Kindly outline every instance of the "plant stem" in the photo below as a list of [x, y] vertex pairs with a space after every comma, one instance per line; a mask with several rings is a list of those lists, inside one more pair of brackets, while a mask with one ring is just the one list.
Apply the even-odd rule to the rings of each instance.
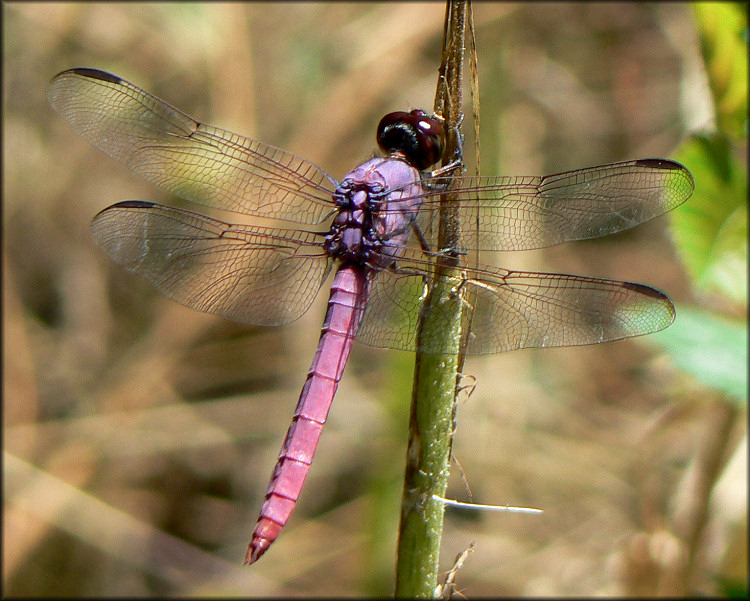
[[[427, 354], [417, 351], [411, 410], [397, 558], [395, 596], [430, 598], [436, 596], [440, 547], [445, 506], [432, 495], [445, 496], [449, 472], [458, 374], [463, 364], [462, 339], [466, 334], [462, 319], [464, 304], [461, 297], [458, 253], [447, 253], [436, 260], [435, 269], [436, 278], [431, 283], [420, 317], [418, 349], [422, 340], [442, 339], [440, 346], [445, 354]], [[459, 145], [457, 136], [462, 104], [462, 69], [467, 2], [450, 0], [447, 7], [442, 60], [434, 111], [445, 118], [446, 146], [443, 156], [443, 166], [452, 160]], [[460, 249], [460, 224], [451, 195], [447, 192], [441, 201], [439, 243], [441, 249]]]

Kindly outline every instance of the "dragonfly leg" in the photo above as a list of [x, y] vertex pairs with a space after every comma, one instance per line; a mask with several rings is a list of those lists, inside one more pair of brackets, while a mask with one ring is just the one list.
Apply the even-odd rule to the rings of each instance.
[[430, 248], [429, 244], [424, 235], [421, 229], [418, 225], [415, 218], [412, 218], [410, 223], [412, 230], [417, 238], [419, 242], [421, 249], [426, 253], [430, 253]]
[[456, 146], [454, 153], [453, 159], [449, 165], [454, 163], [459, 162], [463, 164], [463, 148], [464, 136], [461, 132], [461, 127], [464, 118], [464, 114], [465, 113], [461, 112], [457, 123], [454, 127], [455, 132]]
[[[455, 158], [449, 163], [429, 173], [429, 175], [434, 178], [439, 177], [444, 177], [453, 173], [454, 171], [462, 169], [464, 165], [460, 149], [456, 153]], [[446, 189], [450, 183], [449, 178], [444, 181], [441, 180], [437, 185], [434, 184], [430, 187], [429, 182], [427, 186], [440, 191], [441, 188]]]

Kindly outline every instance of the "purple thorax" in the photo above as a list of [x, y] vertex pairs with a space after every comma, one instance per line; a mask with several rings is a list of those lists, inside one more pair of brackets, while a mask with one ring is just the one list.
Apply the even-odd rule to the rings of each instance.
[[360, 165], [345, 176], [333, 195], [340, 211], [334, 220], [326, 239], [325, 250], [333, 257], [364, 266], [384, 268], [393, 264], [408, 240], [412, 224], [420, 205], [422, 189], [420, 172], [401, 157], [393, 155], [385, 158], [373, 158]]

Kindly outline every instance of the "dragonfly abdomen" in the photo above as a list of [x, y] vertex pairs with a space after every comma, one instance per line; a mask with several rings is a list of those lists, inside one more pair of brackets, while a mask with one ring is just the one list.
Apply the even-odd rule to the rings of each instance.
[[354, 338], [361, 322], [367, 294], [367, 279], [366, 270], [354, 264], [344, 264], [337, 272], [332, 285], [326, 316], [317, 350], [300, 396], [292, 422], [288, 430], [266, 493], [266, 497], [245, 558], [245, 564], [251, 564], [258, 560], [274, 541], [289, 518], [299, 497], [315, 453], [319, 439], [339, 383], [344, 371]]

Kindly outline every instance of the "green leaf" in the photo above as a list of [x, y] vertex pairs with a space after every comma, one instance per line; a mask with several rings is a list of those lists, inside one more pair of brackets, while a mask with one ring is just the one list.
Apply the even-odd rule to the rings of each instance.
[[743, 306], [747, 306], [747, 256], [748, 252], [747, 209], [747, 176], [745, 162], [738, 157], [738, 152], [734, 152], [727, 136], [717, 133], [710, 135], [696, 135], [687, 140], [676, 154], [676, 158], [690, 169], [696, 181], [696, 190], [693, 196], [671, 215], [672, 230], [678, 250], [695, 287], [707, 293], [718, 293]]
[[720, 591], [723, 596], [732, 599], [748, 599], [748, 588], [746, 582], [739, 578], [731, 578], [717, 577], [716, 580]]
[[718, 129], [736, 139], [746, 137], [748, 108], [747, 103], [748, 70], [747, 45], [747, 3], [730, 3], [708, 2], [694, 4], [693, 8], [701, 39], [701, 47], [715, 104]]
[[738, 402], [747, 400], [748, 373], [748, 336], [746, 320], [732, 320], [701, 310], [680, 306], [677, 312], [677, 319], [671, 327], [650, 336], [649, 340], [661, 346], [668, 351], [676, 365], [705, 384], [722, 391]]

